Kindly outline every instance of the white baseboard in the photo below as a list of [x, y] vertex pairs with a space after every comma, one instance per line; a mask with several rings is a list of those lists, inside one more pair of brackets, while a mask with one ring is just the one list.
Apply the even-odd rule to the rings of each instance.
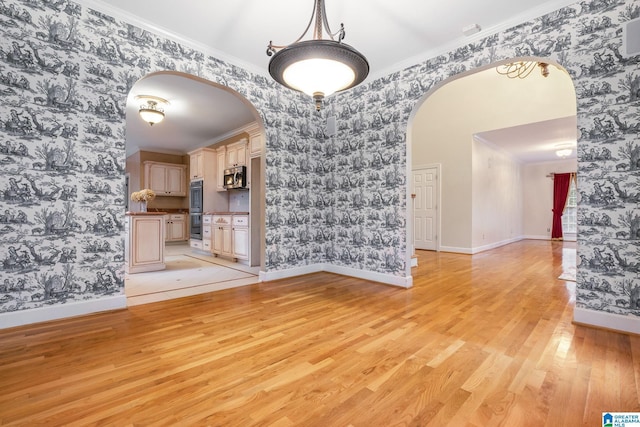
[[0, 329], [8, 328], [36, 323], [90, 314], [100, 312], [127, 308], [127, 299], [124, 294], [93, 300], [76, 302], [32, 309], [4, 313], [0, 313]]
[[576, 307], [574, 310], [574, 322], [579, 324], [603, 328], [623, 332], [635, 334], [640, 334], [640, 318], [631, 316], [626, 316]]
[[454, 247], [444, 246], [440, 246], [439, 251], [444, 252], [456, 253], [465, 254], [472, 254], [472, 250], [469, 248]]
[[551, 239], [550, 235], [526, 235], [522, 237], [524, 238], [522, 239], [533, 240], [551, 240]]
[[493, 249], [513, 243], [522, 240], [521, 236], [513, 238], [496, 242], [481, 246], [472, 248], [471, 253], [474, 254]]
[[481, 252], [497, 248], [503, 246], [529, 238], [533, 238], [534, 237], [519, 236], [513, 238], [477, 247], [471, 248], [452, 247], [446, 246], [441, 246], [439, 251], [447, 252], [473, 255]]
[[305, 266], [293, 268], [289, 269], [265, 272], [266, 271], [259, 271], [259, 278], [261, 282], [270, 281], [293, 277], [308, 274], [324, 271], [324, 264], [314, 264]]
[[292, 277], [319, 272], [328, 272], [356, 278], [373, 281], [405, 288], [410, 288], [413, 284], [412, 276], [395, 276], [387, 274], [355, 269], [348, 267], [332, 265], [333, 264], [314, 264], [307, 266], [269, 272], [260, 271], [259, 275], [260, 281], [269, 281]]
[[411, 258], [411, 267], [417, 267], [418, 265], [418, 258], [419, 257], [415, 256]]

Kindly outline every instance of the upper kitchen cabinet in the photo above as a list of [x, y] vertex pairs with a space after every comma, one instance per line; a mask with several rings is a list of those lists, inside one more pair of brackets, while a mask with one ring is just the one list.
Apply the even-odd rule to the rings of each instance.
[[262, 155], [263, 138], [263, 134], [260, 129], [257, 123], [256, 123], [246, 130], [249, 135], [249, 152], [250, 158], [258, 157]]
[[152, 190], [159, 196], [165, 196], [186, 197], [187, 193], [186, 186], [186, 165], [165, 163], [149, 161], [144, 161], [144, 182], [146, 187]]
[[215, 150], [204, 148], [202, 148], [188, 153], [190, 156], [190, 180], [204, 179], [206, 170], [214, 167], [215, 163], [216, 154]]
[[226, 150], [226, 168], [246, 165], [247, 161], [247, 152], [248, 142], [247, 138], [243, 138], [237, 142], [227, 145]]

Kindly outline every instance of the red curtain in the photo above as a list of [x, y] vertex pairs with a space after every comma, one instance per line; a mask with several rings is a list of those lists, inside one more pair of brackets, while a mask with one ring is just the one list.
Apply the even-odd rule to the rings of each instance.
[[562, 216], [567, 199], [572, 175], [571, 173], [562, 173], [560, 174], [554, 174], [554, 192], [553, 209], [552, 208], [553, 215], [552, 230], [551, 239], [563, 239], [562, 224]]

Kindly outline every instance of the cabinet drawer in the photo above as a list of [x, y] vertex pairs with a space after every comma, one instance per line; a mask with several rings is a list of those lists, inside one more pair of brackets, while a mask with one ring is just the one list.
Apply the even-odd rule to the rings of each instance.
[[207, 251], [211, 251], [211, 240], [203, 240], [202, 245], [203, 249]]
[[190, 247], [197, 249], [202, 249], [203, 247], [203, 242], [200, 240], [190, 240]]
[[210, 225], [206, 225], [202, 227], [203, 239], [210, 239], [211, 237], [211, 227]]
[[183, 214], [173, 214], [169, 215], [169, 220], [185, 220], [185, 215]]
[[212, 222], [212, 216], [210, 215], [206, 215], [204, 216], [203, 217], [203, 224], [211, 224]]
[[248, 227], [249, 221], [249, 219], [247, 215], [243, 215], [239, 216], [233, 216], [232, 226], [243, 227]]

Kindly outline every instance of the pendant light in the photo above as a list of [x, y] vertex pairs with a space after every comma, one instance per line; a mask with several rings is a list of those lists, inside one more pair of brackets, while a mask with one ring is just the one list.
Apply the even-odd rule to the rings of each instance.
[[[321, 109], [324, 98], [336, 92], [348, 89], [362, 83], [369, 73], [369, 64], [365, 57], [354, 48], [342, 42], [345, 35], [343, 23], [338, 33], [332, 33], [328, 24], [323, 0], [315, 0], [311, 18], [305, 30], [297, 40], [288, 46], [278, 46], [270, 42], [267, 49], [267, 55], [272, 57], [269, 63], [269, 72], [275, 81], [289, 88], [305, 93], [314, 98], [317, 111]], [[309, 31], [315, 16], [315, 24], [312, 40], [300, 41]], [[327, 33], [330, 39], [323, 39], [323, 30]], [[335, 36], [339, 37], [336, 42]]]
[[134, 98], [146, 102], [139, 107], [139, 114], [141, 118], [151, 126], [162, 121], [165, 115], [164, 110], [161, 106], [169, 105], [169, 102], [162, 98], [148, 95], [139, 95]]

